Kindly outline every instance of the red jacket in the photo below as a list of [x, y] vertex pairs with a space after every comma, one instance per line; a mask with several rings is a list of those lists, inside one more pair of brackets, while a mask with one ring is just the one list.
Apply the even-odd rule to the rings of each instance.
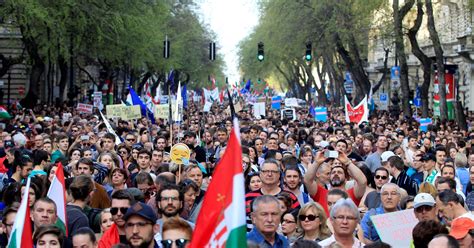
[[120, 243], [120, 239], [119, 235], [118, 228], [115, 224], [115, 223], [104, 233], [99, 241], [98, 248], [109, 248], [116, 244]]

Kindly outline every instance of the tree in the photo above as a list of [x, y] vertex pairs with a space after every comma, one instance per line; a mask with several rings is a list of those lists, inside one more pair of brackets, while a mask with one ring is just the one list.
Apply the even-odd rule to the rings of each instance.
[[399, 0], [393, 0], [393, 11], [394, 27], [395, 39], [396, 53], [400, 63], [400, 82], [401, 86], [402, 94], [405, 100], [402, 101], [403, 107], [403, 111], [405, 116], [411, 117], [411, 107], [408, 99], [410, 99], [409, 94], [408, 68], [405, 51], [404, 40], [403, 28], [402, 24], [404, 18], [414, 4], [414, 0], [405, 1], [405, 4], [399, 9]]
[[447, 120], [448, 116], [447, 104], [446, 97], [446, 92], [445, 71], [443, 50], [439, 38], [435, 25], [434, 17], [433, 13], [432, 0], [426, 0], [426, 11], [428, 19], [427, 23], [430, 36], [431, 41], [432, 40], [436, 58], [437, 71], [438, 85], [439, 85], [438, 90], [440, 101], [439, 100], [440, 118], [442, 120]]
[[429, 107], [429, 89], [431, 81], [432, 69], [432, 60], [423, 52], [418, 43], [416, 36], [421, 26], [424, 13], [423, 8], [423, 4], [422, 0], [417, 0], [417, 14], [414, 25], [408, 31], [407, 35], [409, 39], [412, 48], [412, 52], [420, 61], [422, 65], [423, 73], [423, 82], [420, 89], [422, 105], [421, 107], [422, 113], [422, 117], [428, 117]]

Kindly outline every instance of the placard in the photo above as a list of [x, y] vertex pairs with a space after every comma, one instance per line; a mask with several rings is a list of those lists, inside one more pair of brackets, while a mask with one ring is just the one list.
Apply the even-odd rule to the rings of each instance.
[[158, 104], [160, 105], [155, 105], [155, 112], [154, 114], [155, 118], [169, 119], [169, 105], [167, 104]]
[[420, 126], [420, 130], [426, 132], [428, 131], [428, 127], [431, 123], [432, 125], [432, 119], [430, 118], [422, 118], [419, 120]]
[[281, 105], [282, 97], [280, 96], [273, 96], [272, 99], [271, 108], [276, 110], [280, 110], [281, 109]]
[[415, 226], [418, 222], [418, 219], [415, 217], [413, 209], [407, 209], [409, 210], [398, 211], [390, 213], [375, 215], [370, 217], [374, 225], [381, 240], [382, 241], [389, 244], [393, 247], [409, 247], [412, 239], [412, 231]]
[[386, 93], [380, 93], [379, 98], [380, 99], [380, 103], [379, 110], [388, 110], [388, 94]]
[[282, 110], [281, 111], [281, 119], [296, 120], [296, 113], [295, 109], [291, 108], [286, 108]]
[[266, 116], [265, 107], [265, 103], [263, 102], [258, 102], [253, 104], [253, 108], [254, 116], [257, 117]]
[[298, 102], [296, 98], [286, 98], [284, 104], [285, 102], [285, 107], [297, 107], [299, 106]]
[[78, 112], [81, 113], [85, 113], [92, 114], [93, 112], [93, 105], [81, 103], [78, 103], [77, 108]]
[[140, 105], [127, 106], [125, 105], [120, 104], [117, 104], [113, 105], [107, 105], [106, 107], [107, 113], [107, 117], [110, 118], [120, 118], [123, 120], [130, 120], [137, 119], [141, 118], [141, 110]]
[[325, 107], [316, 107], [315, 110], [315, 120], [318, 121], [326, 122], [327, 120], [327, 108]]
[[102, 111], [103, 107], [102, 98], [102, 92], [98, 91], [96, 92], [94, 92], [93, 97], [94, 95], [93, 101], [94, 108], [95, 107]]

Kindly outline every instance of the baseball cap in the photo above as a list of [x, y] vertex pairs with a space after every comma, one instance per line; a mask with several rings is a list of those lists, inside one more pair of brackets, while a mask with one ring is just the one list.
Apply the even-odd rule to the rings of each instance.
[[414, 207], [415, 209], [422, 206], [434, 206], [436, 202], [435, 201], [432, 195], [427, 193], [418, 193], [414, 199]]
[[451, 230], [449, 234], [450, 235], [459, 240], [463, 238], [468, 234], [471, 229], [474, 229], [474, 221], [471, 219], [467, 217], [461, 217], [453, 220], [451, 224]]
[[156, 223], [157, 217], [151, 207], [141, 202], [136, 202], [138, 203], [133, 204], [127, 211], [124, 217], [125, 222], [126, 221], [132, 216], [136, 215], [148, 220], [154, 224]]
[[387, 162], [390, 157], [395, 156], [397, 156], [391, 151], [386, 151], [382, 153], [381, 156], [381, 162]]

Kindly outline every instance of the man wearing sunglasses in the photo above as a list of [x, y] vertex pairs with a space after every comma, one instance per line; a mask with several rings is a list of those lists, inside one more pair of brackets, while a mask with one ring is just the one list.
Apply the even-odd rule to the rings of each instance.
[[389, 182], [389, 174], [388, 170], [384, 167], [380, 167], [376, 169], [374, 179], [376, 190], [371, 192], [367, 194], [364, 204], [368, 210], [369, 209], [376, 208], [380, 206], [381, 204], [380, 189], [381, 191], [382, 186]]
[[437, 218], [436, 211], [436, 202], [432, 195], [431, 195], [427, 193], [418, 193], [414, 199], [414, 212], [416, 217], [420, 222], [423, 221], [432, 220], [437, 222], [440, 220]]
[[[185, 221], [181, 219], [177, 218], [173, 218], [164, 222], [163, 227], [163, 231], [162, 240], [160, 241], [163, 248], [170, 248], [174, 247], [178, 248], [184, 248], [188, 246], [191, 240], [193, 231], [192, 227]], [[174, 246], [173, 245], [174, 242]]]
[[128, 246], [133, 248], [144, 247], [150, 248], [151, 247], [158, 247], [154, 239], [154, 234], [158, 232], [159, 227], [156, 223], [157, 217], [155, 213], [152, 208], [145, 204], [141, 202], [137, 202], [128, 208], [124, 217], [125, 223], [125, 232]]
[[103, 235], [99, 242], [99, 247], [110, 247], [115, 244], [119, 243], [126, 244], [127, 242], [126, 234], [125, 221], [124, 217], [130, 207], [134, 201], [132, 195], [125, 190], [118, 190], [113, 193], [111, 197], [112, 199], [110, 211], [112, 215], [112, 219], [114, 223]]

